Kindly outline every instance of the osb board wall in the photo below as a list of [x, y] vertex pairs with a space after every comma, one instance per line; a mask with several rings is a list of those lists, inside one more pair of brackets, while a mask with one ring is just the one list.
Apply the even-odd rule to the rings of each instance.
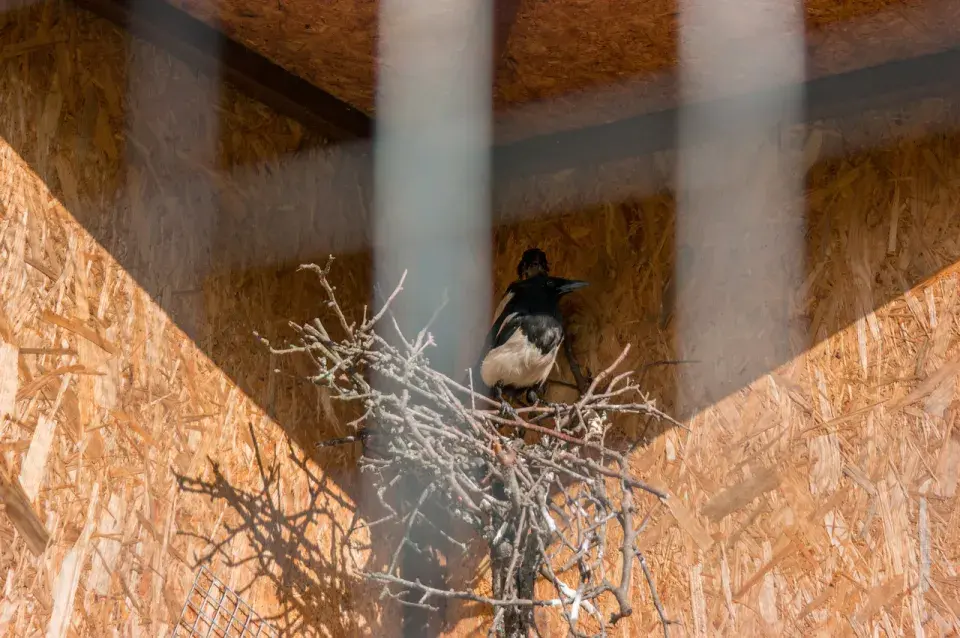
[[[177, 619], [199, 562], [204, 562], [276, 626], [301, 635], [342, 635], [342, 631], [389, 633], [346, 568], [364, 555], [351, 556], [342, 541], [354, 507], [349, 485], [335, 483], [175, 327], [147, 295], [46, 193], [27, 194], [21, 190], [4, 192], [2, 254], [3, 344], [14, 352], [13, 365], [3, 370], [5, 387], [14, 387], [16, 402], [4, 416], [0, 441], [8, 466], [27, 490], [52, 540], [40, 559], [32, 556], [6, 516], [0, 522], [4, 550], [0, 564], [5, 579], [0, 625], [8, 635], [30, 635], [58, 625], [84, 636], [166, 634]], [[30, 175], [5, 146], [2, 169], [25, 177]], [[196, 479], [180, 490], [177, 475]], [[220, 472], [213, 472], [208, 460], [217, 462]], [[8, 205], [26, 194], [24, 203]]]
[[[263, 213], [239, 196], [222, 205], [217, 169], [240, 161], [267, 171], [303, 137], [296, 125], [202, 78], [166, 54], [126, 38], [112, 25], [51, 1], [0, 15], [0, 139], [0, 447], [4, 479], [19, 482], [51, 540], [42, 555], [35, 558], [8, 514], [0, 514], [0, 630], [3, 635], [168, 635], [179, 615], [199, 561], [203, 561], [277, 627], [293, 635], [389, 635], [397, 626], [395, 610], [379, 605], [347, 567], [367, 560], [367, 551], [342, 543], [355, 508], [355, 476], [336, 454], [320, 460], [297, 440], [294, 423], [310, 423], [312, 437], [322, 436], [324, 404], [318, 394], [263, 383], [271, 359], [248, 337], [232, 371], [221, 370], [207, 355], [225, 332], [232, 334], [230, 307], [204, 298], [202, 285], [218, 248], [246, 216]], [[263, 308], [253, 327], [268, 332], [285, 319]], [[198, 214], [225, 209], [221, 227]], [[289, 302], [280, 309], [299, 319], [316, 310], [293, 309]], [[178, 474], [191, 479], [180, 489]], [[269, 416], [255, 401], [271, 406]], [[236, 291], [219, 290], [223, 300]]]
[[[691, 432], [674, 429], [652, 440], [632, 461], [637, 475], [670, 489], [675, 501], [657, 512], [641, 542], [668, 614], [682, 624], [671, 628], [671, 636], [775, 635], [956, 635], [960, 628], [960, 538], [958, 534], [960, 463], [957, 382], [960, 360], [957, 314], [960, 253], [960, 136], [939, 134], [814, 165], [808, 176], [807, 277], [796, 298], [797, 317], [809, 326], [807, 350], [686, 420]], [[504, 229], [498, 233], [498, 287], [511, 280], [510, 261], [531, 243], [544, 247], [563, 275], [592, 280], [570, 309], [577, 349], [590, 366], [612, 359], [627, 341], [635, 345], [626, 367], [672, 357], [670, 326], [661, 327], [662, 288], [673, 268], [672, 202], [665, 198]], [[635, 577], [634, 613], [613, 636], [658, 635], [660, 629], [639, 569]], [[646, 386], [669, 409], [678, 375], [696, 375], [695, 365], [648, 373]], [[450, 611], [451, 636], [474, 635], [483, 618], [461, 608]], [[484, 559], [476, 557], [457, 567], [460, 576], [484, 569]], [[564, 633], [547, 615], [541, 619], [544, 636]]]
[[[558, 0], [546, 2], [522, 1], [507, 49], [507, 60], [500, 65], [495, 87], [495, 104], [502, 109], [544, 100], [552, 101], [545, 114], [562, 117], [571, 106], [565, 100], [575, 94], [619, 85], [632, 80], [651, 80], [653, 75], [671, 70], [677, 63], [677, 3], [672, 0], [621, 0], [599, 3], [582, 0]], [[378, 1], [335, 0], [321, 3], [298, 0], [268, 4], [254, 0], [170, 0], [172, 4], [207, 22], [216, 25], [232, 37], [360, 109], [373, 113], [375, 107]], [[880, 58], [896, 57], [899, 39], [915, 48], [940, 35], [942, 15], [937, 11], [929, 17], [912, 9], [936, 3], [917, 0], [808, 0], [803, 3], [806, 28], [812, 34], [840, 27], [813, 46], [823, 48], [819, 64], [832, 69], [876, 63], [881, 59], [861, 59], [864, 47], [872, 40], [888, 43]], [[606, 99], [589, 101], [586, 111], [602, 122], [612, 115], [604, 110], [626, 108], [637, 99], [635, 92], [608, 104]], [[863, 21], [863, 28], [851, 29], [848, 24]], [[868, 20], [873, 16], [882, 14], [882, 19]], [[537, 125], [534, 117], [526, 125]]]
[[[384, 609], [342, 569], [350, 557], [339, 542], [356, 500], [348, 450], [329, 452], [298, 467], [303, 445], [339, 432], [322, 395], [301, 393], [287, 376], [267, 376], [272, 362], [244, 338], [254, 329], [276, 335], [286, 318], [307, 318], [318, 311], [308, 277], [271, 268], [208, 272], [201, 283], [170, 261], [199, 262], [203, 245], [191, 212], [233, 183], [209, 167], [241, 156], [259, 170], [283, 173], [283, 153], [297, 146], [296, 128], [228, 92], [220, 101], [221, 126], [215, 136], [201, 108], [193, 120], [167, 108], [195, 88], [196, 76], [149, 47], [136, 47], [131, 59], [114, 27], [46, 5], [5, 23], [4, 93], [15, 106], [0, 117], [5, 146], [2, 297], [9, 328], [3, 340], [18, 347], [14, 418], [2, 421], [4, 454], [18, 478], [35, 439], [39, 442], [23, 482], [38, 486], [35, 507], [53, 538], [42, 560], [33, 559], [4, 517], [2, 620], [13, 633], [44, 629], [74, 593], [72, 627], [80, 634], [158, 632], [177, 616], [195, 555], [204, 556], [216, 540], [215, 569], [239, 586], [257, 609], [294, 633], [334, 635], [390, 632], [398, 627], [395, 609]], [[915, 612], [929, 632], [956, 613], [955, 485], [957, 452], [949, 407], [955, 349], [951, 319], [954, 280], [949, 275], [904, 296], [918, 281], [960, 258], [954, 214], [958, 139], [935, 136], [921, 144], [820, 164], [811, 176], [808, 303], [802, 304], [818, 346], [691, 420], [692, 432], [659, 437], [637, 458], [637, 471], [670, 487], [681, 506], [656, 518], [646, 547], [668, 610], [689, 634], [839, 632], [853, 621], [910, 632]], [[662, 290], [672, 268], [672, 201], [663, 197], [500, 230], [495, 247], [496, 293], [507, 284], [521, 250], [535, 243], [547, 249], [557, 273], [590, 279], [595, 285], [570, 304], [578, 352], [594, 370], [630, 340], [637, 364], [670, 357], [669, 312], [663, 312]], [[137, 60], [143, 89], [136, 99], [155, 104], [154, 119], [130, 132], [124, 126], [125, 80], [130, 59]], [[264, 222], [255, 200], [237, 196], [219, 206], [226, 216], [220, 233], [248, 233]], [[343, 260], [342, 292], [356, 302], [366, 299], [369, 268], [362, 255]], [[716, 523], [703, 516], [704, 505], [730, 487], [747, 504]], [[650, 372], [647, 386], [670, 407], [677, 368]], [[656, 627], [641, 587], [629, 631], [645, 635]], [[294, 459], [288, 457], [287, 439], [239, 389], [268, 407], [294, 439]], [[200, 495], [176, 491], [173, 471], [200, 474]], [[223, 377], [167, 319], [185, 326], [230, 379]], [[63, 560], [71, 548], [86, 559], [76, 586]], [[277, 474], [262, 476], [256, 450], [267, 465], [280, 464]], [[213, 138], [218, 144], [213, 160], [199, 141]], [[211, 473], [205, 456], [221, 462], [222, 478]], [[109, 580], [105, 598], [87, 579]], [[858, 304], [879, 310], [858, 322]], [[931, 578], [913, 588], [927, 563]], [[131, 166], [143, 186], [130, 189]], [[138, 143], [156, 152], [127, 152]], [[469, 635], [472, 620], [456, 630]]]

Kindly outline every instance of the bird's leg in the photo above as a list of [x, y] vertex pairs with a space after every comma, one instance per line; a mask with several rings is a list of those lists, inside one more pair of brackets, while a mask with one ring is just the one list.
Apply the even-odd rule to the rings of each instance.
[[530, 404], [535, 406], [540, 403], [553, 410], [559, 413], [562, 404], [552, 402], [548, 401], [543, 398], [546, 391], [546, 380], [536, 388], [529, 388], [526, 393], [527, 399]]
[[529, 388], [526, 393], [526, 400], [531, 406], [535, 406], [540, 400], [540, 393], [534, 388]]
[[493, 393], [495, 398], [500, 404], [499, 415], [500, 413], [501, 418], [508, 418], [516, 419], [518, 418], [518, 414], [514, 408], [503, 398], [503, 383], [497, 383], [493, 388]]

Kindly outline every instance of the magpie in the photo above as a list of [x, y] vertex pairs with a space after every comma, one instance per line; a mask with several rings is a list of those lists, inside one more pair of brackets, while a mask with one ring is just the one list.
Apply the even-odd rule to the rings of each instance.
[[518, 266], [518, 279], [509, 286], [496, 312], [494, 322], [487, 336], [478, 368], [480, 380], [501, 404], [501, 414], [515, 416], [515, 411], [503, 399], [503, 389], [526, 391], [536, 397], [540, 393], [553, 366], [564, 338], [564, 330], [559, 305], [560, 299], [565, 295], [587, 286], [588, 282], [551, 276], [545, 253], [536, 247], [525, 252]]

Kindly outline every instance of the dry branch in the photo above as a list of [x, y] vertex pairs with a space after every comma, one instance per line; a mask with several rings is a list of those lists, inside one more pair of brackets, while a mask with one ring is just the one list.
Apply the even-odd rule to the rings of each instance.
[[[666, 634], [670, 624], [659, 602], [652, 574], [639, 552], [637, 540], [653, 510], [667, 495], [630, 475], [626, 456], [606, 444], [612, 416], [621, 413], [640, 413], [669, 421], [642, 392], [629, 373], [614, 374], [627, 356], [628, 346], [611, 366], [591, 379], [577, 403], [521, 410], [514, 421], [499, 417], [496, 403], [432, 369], [425, 354], [434, 343], [427, 326], [411, 341], [400, 332], [389, 306], [402, 290], [402, 281], [372, 317], [351, 323], [338, 302], [329, 280], [332, 257], [325, 267], [303, 266], [318, 276], [337, 326], [328, 328], [319, 318], [303, 325], [292, 324], [300, 343], [276, 349], [262, 339], [276, 356], [306, 355], [316, 367], [311, 382], [329, 388], [338, 399], [359, 404], [364, 416], [353, 423], [357, 433], [322, 443], [323, 447], [359, 441], [365, 444], [359, 467], [371, 475], [380, 504], [388, 514], [365, 526], [395, 524], [402, 534], [389, 563], [382, 571], [362, 571], [367, 579], [383, 584], [382, 595], [413, 607], [433, 609], [443, 599], [459, 599], [488, 605], [495, 610], [490, 635], [517, 637], [536, 629], [532, 610], [538, 607], [556, 608], [574, 636], [604, 636], [621, 619], [632, 614], [630, 591], [638, 562]], [[423, 511], [431, 501], [469, 525], [486, 543], [491, 553], [493, 596], [428, 584], [402, 576], [398, 557], [404, 549], [425, 552], [410, 536], [415, 524], [435, 525]], [[554, 594], [541, 600], [535, 596], [535, 583], [541, 578], [553, 586]], [[422, 489], [407, 495], [396, 485], [415, 477]], [[454, 547], [467, 548], [447, 530], [438, 530]], [[540, 437], [533, 444], [507, 432], [511, 430]], [[647, 516], [637, 516], [640, 499], [647, 503]], [[537, 424], [523, 418], [534, 414]], [[330, 329], [342, 334], [332, 338]]]

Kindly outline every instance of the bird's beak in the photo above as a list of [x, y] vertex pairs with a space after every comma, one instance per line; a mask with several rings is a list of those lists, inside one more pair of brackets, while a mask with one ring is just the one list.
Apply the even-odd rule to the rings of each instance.
[[565, 279], [560, 281], [557, 290], [560, 295], [565, 295], [585, 287], [589, 285], [589, 283], [585, 281], [575, 280], [567, 280]]

